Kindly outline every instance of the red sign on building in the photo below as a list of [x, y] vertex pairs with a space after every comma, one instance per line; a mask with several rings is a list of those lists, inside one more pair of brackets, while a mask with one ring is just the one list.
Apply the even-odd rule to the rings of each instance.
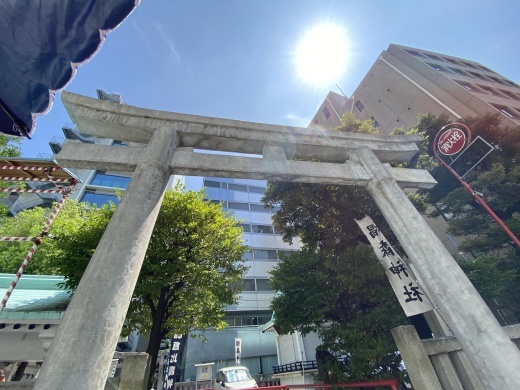
[[438, 140], [437, 145], [439, 152], [445, 155], [453, 155], [458, 153], [465, 147], [466, 141], [466, 136], [463, 130], [456, 128], [450, 128], [441, 135]]

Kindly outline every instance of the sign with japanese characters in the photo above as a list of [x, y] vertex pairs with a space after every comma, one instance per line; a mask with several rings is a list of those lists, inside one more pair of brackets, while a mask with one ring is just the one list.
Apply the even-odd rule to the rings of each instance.
[[448, 156], [453, 155], [459, 153], [463, 149], [466, 144], [466, 135], [461, 129], [453, 127], [447, 130], [442, 134], [438, 140], [437, 145], [439, 152], [443, 154]]
[[163, 390], [174, 390], [176, 371], [177, 367], [180, 366], [183, 351], [186, 339], [186, 335], [177, 335], [177, 334], [172, 337], [171, 341], [170, 350], [166, 358], [163, 370]]
[[242, 340], [241, 338], [235, 338], [235, 344], [234, 348], [235, 352], [235, 365], [238, 366], [240, 365], [241, 356], [242, 346], [241, 344]]
[[369, 216], [367, 216], [361, 220], [355, 220], [371, 244], [375, 251], [378, 258], [385, 269], [385, 272], [396, 295], [405, 313], [408, 317], [426, 312], [433, 309], [432, 304], [417, 282], [407, 266], [398, 254], [394, 250]]

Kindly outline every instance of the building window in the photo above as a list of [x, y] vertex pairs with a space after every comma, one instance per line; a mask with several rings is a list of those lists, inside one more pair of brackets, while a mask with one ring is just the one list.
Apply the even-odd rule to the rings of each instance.
[[251, 232], [251, 228], [250, 224], [246, 224], [242, 223], [237, 225], [241, 227], [242, 227], [244, 232], [246, 233], [250, 233]]
[[219, 182], [209, 180], [205, 180], [204, 182], [204, 186], [206, 187], [219, 188], [221, 187], [221, 183]]
[[444, 60], [447, 62], [457, 65], [461, 65], [462, 64], [458, 61], [457, 60], [445, 57], [443, 57], [443, 61]]
[[514, 93], [513, 92], [501, 89], [498, 89], [499, 91], [508, 97], [515, 100], [520, 100], [520, 96], [519, 96]]
[[[241, 313], [237, 313], [232, 315], [228, 315], [224, 316], [223, 320], [231, 327], [246, 326], [250, 325], [255, 326], [262, 325], [270, 321], [272, 317], [272, 314], [267, 312], [243, 312]], [[252, 279], [254, 283], [254, 279]]]
[[356, 104], [355, 105], [357, 109], [361, 112], [364, 108], [365, 107], [360, 100], [357, 100]]
[[495, 72], [488, 68], [484, 66], [480, 65], [475, 65], [482, 70], [493, 73], [495, 73]]
[[130, 177], [106, 174], [104, 171], [97, 171], [94, 176], [90, 183], [92, 185], [125, 189], [130, 181]]
[[468, 77], [473, 77], [470, 74], [460, 69], [452, 67], [448, 67], [450, 70], [459, 75], [467, 76]]
[[325, 106], [323, 110], [323, 113], [327, 119], [330, 117], [330, 112], [327, 106]]
[[380, 127], [380, 125], [378, 121], [372, 116], [371, 115], [371, 119], [373, 122], [374, 127], [376, 128]]
[[228, 207], [226, 207], [230, 209], [245, 210], [249, 210], [249, 205], [248, 203], [234, 202], [228, 202]]
[[490, 81], [490, 79], [489, 79], [485, 76], [477, 72], [468, 71], [468, 73], [477, 78], [482, 79], [480, 80]]
[[469, 91], [475, 92], [479, 92], [477, 88], [477, 87], [472, 84], [466, 82], [455, 80], [455, 82], [462, 86], [464, 88]]
[[271, 287], [268, 279], [256, 279], [257, 291], [274, 291], [272, 287]]
[[501, 96], [499, 92], [496, 90], [490, 87], [478, 84], [476, 85], [486, 93], [490, 95], [497, 96]]
[[249, 192], [254, 193], [258, 193], [263, 194], [265, 192], [266, 188], [261, 187], [249, 186]]
[[487, 76], [487, 77], [495, 82], [503, 85], [507, 85], [507, 83], [503, 80], [499, 78], [492, 76]]
[[242, 279], [241, 283], [242, 291], [255, 291], [255, 279]]
[[460, 61], [462, 64], [466, 66], [474, 69], [478, 69], [479, 68], [475, 65], [471, 63], [464, 61]]
[[85, 191], [80, 200], [82, 202], [87, 202], [91, 204], [91, 205], [95, 205], [99, 207], [105, 204], [109, 204], [111, 201], [115, 204], [119, 204], [119, 198], [115, 195], [102, 194], [96, 193], [92, 191]]
[[438, 71], [449, 73], [451, 73], [448, 69], [440, 65], [432, 63], [426, 62], [427, 65], [434, 69]]
[[263, 234], [273, 234], [273, 227], [269, 225], [266, 225], [252, 224], [252, 233]]
[[248, 260], [252, 260], [253, 258], [253, 253], [251, 252], [245, 252], [242, 257], [242, 259]]
[[431, 59], [438, 61], [445, 62], [444, 59], [438, 56], [433, 54], [424, 53], [422, 53], [426, 56]]
[[493, 107], [500, 111], [509, 118], [520, 119], [520, 117], [514, 110], [510, 108], [505, 106], [497, 105], [492, 104]]
[[413, 50], [404, 49], [404, 51], [411, 55], [416, 57], [420, 57], [424, 58], [424, 56], [422, 54], [417, 51]]
[[228, 185], [228, 189], [231, 190], [238, 191], [247, 192], [247, 186], [245, 185], [229, 183]]
[[267, 188], [263, 187], [249, 186], [241, 184], [227, 183], [209, 180], [204, 180], [204, 187], [219, 188], [228, 189], [234, 191], [247, 192], [263, 194]]
[[504, 80], [506, 79], [502, 80], [509, 85], [517, 88], [520, 88], [520, 86], [514, 82], [513, 82], [509, 80]]
[[269, 208], [267, 208], [262, 204], [252, 204], [251, 202], [250, 206], [250, 210], [256, 212], [265, 212], [269, 213], [270, 212]]
[[278, 259], [277, 252], [276, 250], [272, 250], [254, 249], [253, 254], [254, 252], [254, 259], [257, 260], [276, 260]]

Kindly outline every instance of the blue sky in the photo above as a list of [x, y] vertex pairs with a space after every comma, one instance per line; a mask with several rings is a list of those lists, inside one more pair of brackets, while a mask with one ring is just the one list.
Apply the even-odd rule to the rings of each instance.
[[[337, 0], [142, 0], [141, 4], [116, 30], [109, 34], [101, 49], [93, 59], [79, 69], [74, 80], [66, 87], [68, 91], [94, 97], [96, 87], [120, 93], [129, 105], [176, 112], [294, 126], [307, 126], [329, 90], [340, 93], [335, 84], [349, 97], [379, 55], [391, 42], [477, 61], [520, 84], [520, 2], [509, 0], [484, 1], [480, 0], [425, 1], [411, 0]], [[335, 23], [346, 31], [351, 43], [350, 60], [342, 77], [330, 84], [317, 86], [304, 83], [297, 76], [294, 52], [301, 37], [313, 26], [324, 22]], [[22, 155], [35, 158], [39, 153], [51, 153], [48, 143], [54, 136], [63, 137], [61, 127], [70, 120], [57, 94], [52, 111], [38, 119], [33, 139], [22, 141]]]

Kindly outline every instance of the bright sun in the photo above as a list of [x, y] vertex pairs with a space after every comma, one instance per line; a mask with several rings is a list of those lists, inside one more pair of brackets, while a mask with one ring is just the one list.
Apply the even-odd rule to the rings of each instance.
[[350, 46], [349, 41], [345, 32], [342, 28], [336, 25], [326, 23], [317, 25], [310, 30], [306, 32], [300, 41], [296, 50], [296, 64], [298, 75], [305, 83], [316, 85], [322, 85], [337, 82], [345, 70], [349, 57]]

